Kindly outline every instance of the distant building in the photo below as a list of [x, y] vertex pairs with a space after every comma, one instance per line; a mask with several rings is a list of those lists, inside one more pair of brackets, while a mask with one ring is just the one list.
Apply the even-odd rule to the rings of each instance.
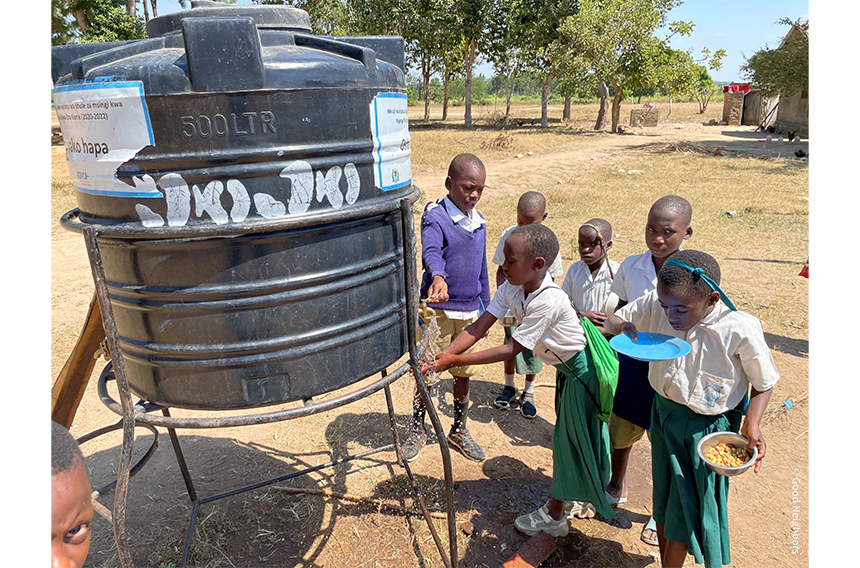
[[[804, 90], [789, 97], [781, 97], [774, 126], [777, 132], [785, 134], [799, 130], [798, 135], [804, 138], [808, 138], [809, 134], [808, 107], [808, 91]], [[804, 31], [800, 30], [798, 26], [792, 26], [780, 44], [779, 49], [798, 38]]]

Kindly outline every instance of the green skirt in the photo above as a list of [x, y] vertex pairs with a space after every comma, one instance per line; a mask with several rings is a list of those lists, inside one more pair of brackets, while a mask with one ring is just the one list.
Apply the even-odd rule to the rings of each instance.
[[[515, 373], [522, 375], [535, 375], [541, 372], [543, 365], [542, 361], [535, 356], [532, 350], [525, 348], [515, 356]], [[504, 344], [507, 344], [512, 338], [512, 334], [517, 326], [506, 326], [504, 329]]]
[[606, 423], [599, 418], [599, 386], [590, 352], [587, 347], [563, 364], [557, 364], [555, 407], [557, 417], [553, 437], [553, 464], [552, 497], [561, 501], [578, 501], [591, 503], [605, 519], [614, 519], [615, 513], [606, 498], [605, 487], [610, 478], [610, 443]]
[[705, 415], [699, 414], [658, 394], [654, 399], [651, 418], [651, 430], [653, 495], [653, 516], [656, 522], [664, 525], [664, 535], [666, 539], [684, 543], [697, 564], [705, 563], [706, 568], [716, 568], [731, 563], [727, 507], [729, 478], [715, 473], [699, 458], [696, 449], [698, 443], [705, 435], [720, 431], [739, 432], [743, 413], [734, 409], [719, 415]]

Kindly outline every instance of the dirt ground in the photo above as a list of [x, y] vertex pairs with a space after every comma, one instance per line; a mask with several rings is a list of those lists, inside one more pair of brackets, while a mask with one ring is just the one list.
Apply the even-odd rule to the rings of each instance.
[[[422, 516], [387, 513], [374, 505], [315, 495], [296, 495], [279, 487], [308, 487], [375, 498], [414, 508], [403, 469], [393, 465], [393, 452], [384, 453], [201, 507], [190, 565], [221, 566], [381, 567], [442, 566]], [[457, 521], [473, 523], [472, 534], [459, 533], [460, 566], [497, 567], [528, 539], [513, 529], [514, 518], [537, 507], [548, 498], [552, 471], [551, 442], [554, 421], [552, 368], [538, 375], [536, 393], [537, 419], [527, 421], [518, 412], [494, 410], [491, 403], [503, 383], [501, 364], [487, 366], [472, 381], [470, 430], [488, 454], [480, 465], [452, 452]], [[804, 329], [796, 337], [768, 334], [780, 378], [763, 429], [768, 442], [768, 458], [760, 474], [747, 473], [732, 480], [729, 503], [733, 566], [808, 566], [808, 485], [808, 336]], [[335, 411], [273, 425], [229, 429], [180, 431], [182, 446], [199, 495], [205, 497], [391, 442], [384, 399], [381, 393]], [[729, 153], [786, 155], [801, 148], [808, 153], [808, 144], [771, 143], [765, 150], [758, 143], [765, 138], [752, 127], [732, 127], [669, 123], [619, 136], [595, 136], [587, 151], [557, 152], [487, 163], [489, 185], [482, 200], [498, 198], [511, 180], [539, 179], [551, 171], [560, 176], [603, 166], [618, 152], [634, 153], [651, 144], [690, 141]], [[542, 566], [658, 566], [657, 550], [638, 539], [650, 508], [650, 447], [644, 440], [636, 444], [630, 460], [629, 502], [618, 507], [617, 521], [573, 519], [569, 536], [557, 540], [557, 550]], [[136, 565], [168, 567], [178, 562], [191, 509], [167, 434], [161, 429], [156, 455], [132, 481], [129, 497], [129, 536]], [[52, 329], [61, 334], [78, 334], [94, 289], [81, 235], [64, 230], [55, 220], [52, 225]], [[443, 511], [442, 468], [437, 445], [431, 443], [411, 466], [431, 510]], [[83, 445], [95, 488], [112, 480], [118, 460], [120, 435], [114, 433]], [[94, 383], [105, 362], [99, 361], [71, 430], [76, 437], [119, 419], [100, 402]], [[98, 518], [87, 567], [119, 566], [109, 524]], [[391, 387], [401, 433], [411, 409], [411, 381], [404, 378]], [[432, 199], [443, 196], [444, 172], [413, 171], [414, 182]], [[440, 418], [446, 431], [452, 420], [451, 380], [442, 380], [438, 392]], [[140, 429], [135, 454], [139, 456], [152, 441], [152, 435]], [[799, 522], [801, 539], [796, 547], [792, 542], [792, 520]], [[446, 539], [445, 521], [436, 520], [439, 533]], [[792, 411], [779, 406], [784, 399], [795, 402]], [[500, 330], [488, 340], [500, 344]], [[60, 371], [55, 353], [54, 376]], [[111, 497], [101, 501], [112, 508]]]

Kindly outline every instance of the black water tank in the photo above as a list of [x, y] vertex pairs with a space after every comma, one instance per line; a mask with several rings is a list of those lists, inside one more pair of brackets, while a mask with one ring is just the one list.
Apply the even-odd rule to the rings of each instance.
[[404, 263], [416, 261], [404, 256], [402, 201], [414, 202], [418, 190], [412, 187], [401, 37], [349, 38], [345, 41], [311, 35], [307, 13], [288, 6], [230, 6], [209, 2], [194, 2], [192, 9], [155, 18], [148, 23], [149, 39], [123, 43], [73, 60], [55, 47], [56, 58], [71, 71], [56, 81], [54, 97], [79, 208], [65, 215], [62, 224], [73, 231], [98, 226], [100, 249], [130, 386], [140, 397], [167, 406], [202, 409], [247, 408], [302, 399], [352, 384], [389, 366], [407, 351]]

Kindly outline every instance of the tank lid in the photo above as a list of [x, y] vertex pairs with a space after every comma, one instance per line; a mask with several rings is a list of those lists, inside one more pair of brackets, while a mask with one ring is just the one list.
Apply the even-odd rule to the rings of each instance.
[[258, 28], [310, 33], [312, 29], [308, 13], [303, 10], [287, 5], [229, 5], [219, 2], [204, 0], [192, 0], [190, 10], [182, 10], [150, 19], [147, 23], [147, 31], [150, 38], [159, 37], [182, 31], [180, 20], [191, 17], [251, 17]]

